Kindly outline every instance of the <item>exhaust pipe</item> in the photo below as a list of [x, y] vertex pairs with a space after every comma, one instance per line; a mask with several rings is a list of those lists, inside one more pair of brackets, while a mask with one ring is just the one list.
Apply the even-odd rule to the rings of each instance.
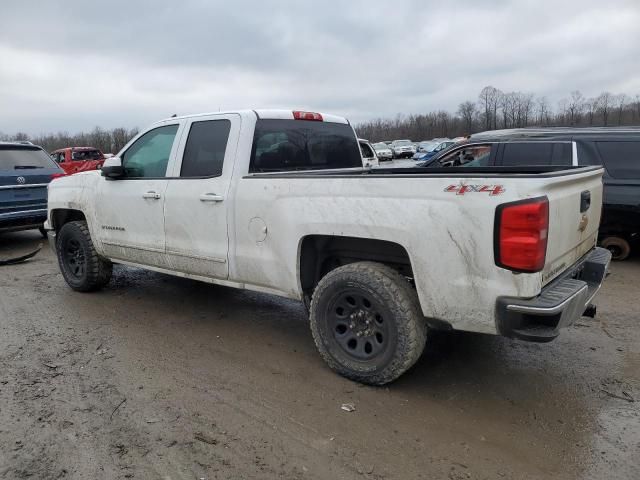
[[597, 311], [597, 306], [594, 304], [589, 304], [586, 308], [583, 314], [583, 316], [593, 318], [595, 318]]

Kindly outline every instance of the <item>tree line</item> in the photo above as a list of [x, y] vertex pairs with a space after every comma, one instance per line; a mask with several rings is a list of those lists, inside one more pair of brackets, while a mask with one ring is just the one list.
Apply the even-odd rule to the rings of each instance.
[[487, 130], [541, 126], [574, 126], [578, 127], [599, 126], [620, 126], [640, 124], [640, 95], [615, 94], [604, 92], [597, 96], [587, 98], [578, 90], [572, 91], [570, 95], [560, 100], [554, 109], [547, 97], [521, 92], [504, 92], [492, 86], [486, 86], [481, 90], [476, 101], [468, 100], [460, 103], [455, 113], [442, 110], [421, 114], [404, 115], [400, 114], [392, 119], [381, 118], [361, 123], [355, 126], [358, 136], [374, 142], [404, 138], [417, 141], [439, 137], [456, 137]]
[[[504, 92], [492, 86], [486, 86], [481, 90], [476, 101], [468, 100], [460, 103], [455, 113], [440, 110], [422, 114], [398, 115], [393, 119], [381, 118], [361, 123], [355, 126], [358, 136], [374, 142], [405, 138], [417, 141], [439, 137], [456, 137], [486, 130], [539, 126], [619, 126], [640, 124], [640, 95], [614, 94], [606, 91], [594, 97], [586, 97], [578, 90], [573, 91], [566, 97], [560, 100], [554, 108], [547, 97], [521, 92]], [[128, 129], [120, 127], [108, 130], [96, 126], [92, 131], [73, 134], [63, 132], [33, 136], [20, 132], [13, 135], [3, 135], [0, 131], [0, 140], [28, 140], [50, 152], [60, 148], [72, 146], [90, 146], [98, 148], [105, 153], [116, 153], [138, 132], [138, 128]]]
[[60, 132], [53, 134], [45, 134], [34, 136], [30, 136], [23, 132], [19, 132], [13, 135], [8, 135], [0, 133], [0, 140], [9, 141], [29, 141], [44, 148], [48, 153], [61, 148], [75, 146], [88, 146], [98, 148], [104, 153], [116, 153], [132, 138], [139, 132], [137, 128], [129, 129], [121, 127], [106, 130], [96, 126], [92, 131], [73, 134], [66, 132]]

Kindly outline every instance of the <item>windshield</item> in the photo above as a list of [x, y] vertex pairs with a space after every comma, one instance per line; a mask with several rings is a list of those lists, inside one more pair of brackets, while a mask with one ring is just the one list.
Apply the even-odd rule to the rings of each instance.
[[53, 161], [44, 151], [37, 147], [26, 147], [4, 146], [0, 146], [0, 170], [14, 170], [27, 169], [50, 168], [56, 168]]
[[387, 144], [383, 143], [375, 143], [377, 144], [373, 144], [374, 149], [378, 150], [389, 149], [389, 147]]
[[408, 140], [398, 140], [393, 142], [393, 145], [405, 146], [406, 145], [412, 145], [412, 142]]

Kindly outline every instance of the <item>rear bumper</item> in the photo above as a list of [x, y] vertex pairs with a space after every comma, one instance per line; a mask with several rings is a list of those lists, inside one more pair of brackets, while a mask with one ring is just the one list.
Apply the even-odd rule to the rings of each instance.
[[528, 341], [547, 342], [556, 338], [562, 328], [570, 325], [583, 314], [599, 290], [606, 275], [612, 254], [604, 248], [595, 248], [570, 268], [561, 276], [543, 288], [541, 294], [531, 299], [524, 299], [509, 297], [501, 297], [497, 300], [496, 311], [497, 330], [502, 335]]

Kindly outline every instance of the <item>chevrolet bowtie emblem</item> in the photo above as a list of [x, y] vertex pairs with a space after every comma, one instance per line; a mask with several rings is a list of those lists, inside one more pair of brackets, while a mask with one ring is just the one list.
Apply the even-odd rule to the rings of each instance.
[[588, 224], [589, 220], [587, 215], [585, 214], [583, 214], [580, 221], [578, 228], [578, 229], [580, 232], [584, 232]]

